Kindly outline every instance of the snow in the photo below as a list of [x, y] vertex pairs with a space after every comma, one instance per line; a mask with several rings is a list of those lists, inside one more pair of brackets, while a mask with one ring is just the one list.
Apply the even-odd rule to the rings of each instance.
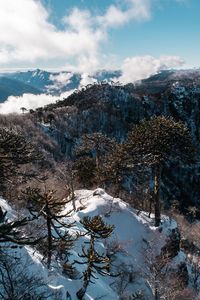
[[[148, 285], [142, 275], [142, 272], [148, 272], [146, 264], [145, 250], [152, 244], [156, 245], [154, 250], [156, 255], [164, 244], [172, 229], [177, 227], [176, 222], [162, 215], [162, 231], [154, 227], [153, 223], [153, 219], [148, 218], [147, 212], [140, 212], [139, 215], [126, 203], [118, 198], [114, 198], [106, 193], [103, 189], [96, 189], [95, 191], [89, 190], [80, 190], [76, 191], [76, 201], [77, 212], [72, 215], [71, 220], [75, 222], [75, 227], [71, 228], [71, 233], [76, 233], [77, 231], [84, 232], [83, 228], [80, 221], [84, 216], [91, 216], [100, 215], [104, 219], [106, 223], [115, 225], [113, 235], [109, 238], [96, 243], [97, 248], [100, 253], [114, 252], [113, 272], [117, 272], [122, 266], [126, 266], [128, 272], [134, 271], [134, 280], [127, 285], [127, 292], [134, 293], [132, 292], [143, 291], [145, 295], [146, 299], [152, 299], [152, 295]], [[44, 278], [50, 290], [59, 290], [63, 293], [60, 300], [65, 299], [67, 291], [71, 295], [72, 299], [76, 299], [76, 293], [82, 286], [82, 279], [71, 279], [63, 275], [61, 267], [56, 261], [53, 262], [51, 270], [48, 271], [45, 266], [41, 263], [42, 257], [38, 252], [29, 247], [25, 247], [15, 250], [25, 258], [29, 258], [31, 262], [29, 269], [31, 274], [39, 274]], [[118, 295], [119, 284], [114, 282], [119, 282], [120, 279], [116, 277], [104, 277], [97, 274], [98, 280], [95, 280], [95, 284], [90, 284], [84, 299], [97, 299], [97, 297], [102, 297], [102, 299], [113, 300], [120, 299]], [[82, 236], [75, 244], [70, 253], [69, 262], [76, 260], [81, 260], [77, 253], [81, 254], [81, 247], [88, 238], [87, 236]], [[7, 217], [12, 220], [16, 215], [4, 199], [0, 199], [0, 205], [3, 209], [8, 211]], [[80, 275], [85, 270], [85, 266], [77, 264], [75, 266]], [[185, 260], [183, 253], [179, 253], [178, 257], [174, 259], [174, 263]], [[73, 207], [70, 202], [65, 209], [66, 213]]]

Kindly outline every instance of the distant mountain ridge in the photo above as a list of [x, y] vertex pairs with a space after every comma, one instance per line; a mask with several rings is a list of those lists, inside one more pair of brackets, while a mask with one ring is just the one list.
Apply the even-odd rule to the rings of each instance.
[[[39, 69], [34, 70], [18, 71], [10, 73], [0, 73], [0, 103], [5, 101], [10, 96], [20, 96], [25, 93], [34, 94], [47, 94], [60, 97], [59, 96], [63, 93], [80, 88], [82, 86], [89, 85], [95, 82], [99, 83], [104, 81], [108, 82], [117, 81], [123, 73], [119, 70], [115, 70], [111, 71], [105, 70], [98, 71], [93, 75], [69, 72], [69, 71], [52, 72]], [[146, 89], [146, 92], [159, 92], [164, 91], [169, 83], [181, 80], [182, 84], [185, 79], [188, 82], [199, 84], [200, 80], [200, 68], [195, 70], [169, 70], [161, 71], [157, 74], [153, 75], [146, 79], [139, 81], [134, 84], [138, 91]]]
[[38, 94], [42, 93], [41, 92], [39, 89], [26, 83], [24, 83], [18, 80], [13, 78], [8, 78], [3, 76], [1, 77], [0, 78], [0, 103], [5, 101], [9, 96], [20, 96], [25, 93]]
[[25, 93], [38, 94], [44, 93], [53, 95], [58, 96], [62, 93], [79, 88], [80, 86], [88, 83], [105, 81], [112, 81], [113, 78], [117, 78], [121, 75], [120, 71], [107, 71], [105, 70], [96, 72], [93, 76], [86, 74], [76, 73], [64, 71], [58, 72], [51, 72], [38, 69], [34, 70], [24, 71], [19, 71], [11, 73], [4, 73], [0, 74], [0, 102], [4, 102], [9, 96], [19, 96]]

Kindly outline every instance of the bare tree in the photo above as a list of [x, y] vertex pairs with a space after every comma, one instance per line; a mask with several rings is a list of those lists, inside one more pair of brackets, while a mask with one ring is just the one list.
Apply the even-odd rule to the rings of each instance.
[[52, 300], [60, 299], [61, 295], [59, 292], [55, 293], [48, 288], [48, 283], [44, 281], [42, 277], [35, 274], [32, 274], [31, 269], [32, 265], [31, 264], [31, 260], [27, 257], [26, 259], [18, 254], [13, 255], [14, 253], [1, 252], [0, 261], [0, 298], [3, 300], [43, 300], [48, 299], [50, 296]]

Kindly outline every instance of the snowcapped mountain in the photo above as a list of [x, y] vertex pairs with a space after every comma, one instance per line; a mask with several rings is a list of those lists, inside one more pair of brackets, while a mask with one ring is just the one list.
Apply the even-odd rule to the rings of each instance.
[[[185, 272], [187, 273], [186, 255], [180, 250], [180, 238], [177, 227], [176, 222], [162, 215], [162, 225], [158, 228], [153, 227], [153, 219], [148, 217], [145, 212], [138, 213], [127, 204], [118, 198], [114, 198], [105, 193], [101, 188], [94, 191], [88, 190], [82, 190], [76, 191], [76, 212], [71, 216], [76, 225], [71, 230], [75, 232], [86, 233], [80, 221], [85, 216], [91, 216], [100, 215], [107, 224], [114, 225], [114, 232], [110, 238], [95, 243], [99, 253], [103, 253], [111, 257], [112, 262], [111, 267], [111, 273], [119, 275], [113, 277], [100, 275], [96, 273], [92, 283], [89, 284], [84, 299], [88, 300], [103, 299], [107, 300], [126, 299], [141, 299], [150, 300], [154, 299], [155, 287], [156, 282], [161, 280], [157, 274], [155, 278], [153, 267], [155, 260], [160, 255], [167, 255], [167, 261], [163, 260], [159, 271], [161, 276], [162, 270], [167, 268], [168, 272], [179, 272], [180, 278], [184, 275], [180, 272], [181, 266], [185, 266]], [[59, 298], [51, 296], [47, 298], [50, 300], [57, 299], [61, 300], [70, 299], [77, 300], [76, 293], [81, 287], [83, 283], [82, 274], [86, 268], [86, 264], [75, 264], [76, 276], [72, 277], [64, 274], [64, 265], [54, 257], [51, 269], [47, 270], [46, 265], [41, 263], [43, 256], [29, 246], [8, 250], [16, 257], [22, 257], [23, 261], [29, 261], [27, 268], [29, 274], [40, 275], [46, 284], [42, 287], [53, 292], [59, 292]], [[87, 248], [89, 236], [84, 234], [78, 240], [70, 251], [69, 259], [69, 263], [76, 261], [84, 261], [79, 255], [84, 244]], [[9, 206], [5, 200], [0, 199], [0, 205], [4, 211], [8, 211], [8, 218], [12, 219], [16, 218], [16, 213]], [[159, 290], [161, 294], [161, 286], [167, 288], [168, 283], [166, 279], [171, 280], [168, 275], [163, 283], [159, 281]], [[169, 292], [174, 293], [175, 291], [163, 289], [162, 293]], [[66, 211], [71, 210], [71, 204], [67, 204]], [[3, 293], [3, 287], [0, 282], [0, 292]]]
[[59, 72], [50, 72], [38, 69], [34, 70], [28, 71], [9, 73], [5, 73], [1, 75], [0, 80], [0, 98], [2, 103], [9, 96], [17, 96], [21, 95], [25, 93], [36, 94], [49, 94], [55, 96], [59, 96], [59, 95], [68, 91], [76, 89], [84, 85], [90, 84], [95, 82], [108, 81], [112, 81], [113, 78], [118, 78], [120, 75], [120, 71], [107, 71], [105, 70], [97, 72], [94, 75], [74, 73], [65, 71]]

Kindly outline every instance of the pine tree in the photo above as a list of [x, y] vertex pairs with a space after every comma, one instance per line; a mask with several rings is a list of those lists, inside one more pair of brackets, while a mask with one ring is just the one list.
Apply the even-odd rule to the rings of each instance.
[[[47, 231], [46, 240], [47, 244], [47, 248], [45, 253], [47, 258], [47, 267], [50, 268], [51, 264], [52, 257], [53, 251], [57, 251], [57, 250], [61, 249], [66, 252], [71, 248], [73, 242], [76, 239], [69, 234], [69, 230], [73, 225], [73, 223], [67, 223], [62, 219], [69, 217], [72, 211], [62, 214], [61, 213], [68, 201], [63, 199], [63, 200], [58, 199], [55, 195], [55, 191], [48, 191], [43, 193], [40, 189], [34, 188], [35, 189], [27, 188], [23, 193], [23, 197], [27, 202], [27, 206], [30, 212], [34, 218], [38, 218], [43, 217], [45, 220], [45, 224]], [[65, 232], [60, 231], [60, 228], [65, 229]]]
[[144, 120], [134, 127], [132, 131], [129, 133], [126, 145], [126, 150], [132, 157], [132, 164], [142, 164], [147, 165], [152, 168], [154, 175], [154, 190], [153, 195], [154, 199], [155, 221], [155, 226], [159, 226], [161, 218], [160, 199], [160, 190], [162, 173], [162, 169], [163, 165], [167, 160], [172, 159], [177, 162], [190, 163], [194, 161], [195, 150], [193, 146], [190, 134], [188, 130], [182, 122], [176, 122], [171, 118], [167, 118], [163, 116], [155, 117], [149, 120]]
[[86, 250], [84, 246], [82, 246], [82, 255], [78, 255], [82, 258], [87, 260], [83, 262], [76, 262], [80, 264], [87, 264], [86, 270], [83, 273], [83, 286], [77, 293], [78, 299], [83, 299], [87, 289], [89, 283], [93, 283], [92, 279], [96, 279], [94, 273], [98, 273], [104, 276], [109, 275], [110, 263], [110, 259], [105, 255], [100, 255], [95, 248], [95, 241], [99, 239], [104, 239], [110, 236], [113, 232], [114, 226], [109, 225], [105, 224], [100, 216], [96, 216], [92, 217], [84, 217], [81, 221], [81, 223], [86, 230], [90, 238], [89, 246]]

